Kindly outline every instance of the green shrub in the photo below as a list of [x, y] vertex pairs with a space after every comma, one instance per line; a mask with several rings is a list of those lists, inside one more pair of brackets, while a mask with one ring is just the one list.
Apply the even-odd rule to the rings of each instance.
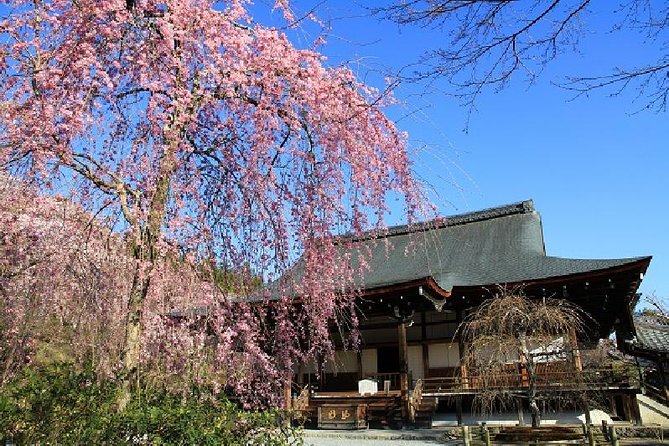
[[113, 405], [116, 388], [111, 382], [98, 383], [95, 376], [89, 371], [74, 371], [71, 365], [55, 364], [38, 370], [27, 369], [0, 392], [0, 433], [12, 438], [18, 445], [29, 444], [131, 444], [154, 445], [302, 445], [300, 431], [290, 426], [280, 411], [251, 412], [242, 410], [230, 401], [217, 399], [202, 389], [195, 389], [187, 395], [176, 395], [163, 391], [146, 392], [134, 398], [122, 413], [116, 413]]
[[112, 385], [98, 384], [91, 372], [75, 372], [69, 364], [55, 364], [40, 369], [26, 369], [12, 382], [3, 389], [0, 398], [0, 432], [12, 436], [22, 444], [50, 444], [54, 443], [73, 444], [81, 440], [96, 440], [94, 433], [104, 431], [104, 419], [100, 419], [98, 415], [110, 412], [113, 390]]

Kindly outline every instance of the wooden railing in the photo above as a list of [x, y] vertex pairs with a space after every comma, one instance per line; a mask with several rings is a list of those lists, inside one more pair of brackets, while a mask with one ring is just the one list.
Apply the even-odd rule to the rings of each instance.
[[310, 392], [308, 384], [301, 389], [301, 390], [298, 396], [295, 398], [293, 400], [292, 408], [297, 411], [304, 411], [308, 409], [309, 405], [309, 396]]
[[[598, 389], [609, 387], [634, 387], [639, 384], [634, 378], [634, 372], [630, 370], [615, 370], [607, 368], [588, 369], [581, 372], [571, 371], [547, 371], [536, 376], [537, 388], [545, 390], [551, 389], [557, 390]], [[471, 391], [476, 391], [481, 389], [498, 390], [504, 390], [521, 389], [529, 387], [529, 378], [526, 372], [522, 370], [515, 373], [500, 373], [487, 375], [470, 373], [466, 376], [434, 377], [424, 379], [422, 383], [422, 393], [439, 393], [444, 394]]]
[[421, 404], [422, 399], [423, 387], [423, 381], [419, 378], [416, 383], [413, 391], [410, 398], [409, 405], [409, 414], [411, 422], [415, 422], [416, 413], [419, 409]]
[[666, 405], [669, 404], [668, 394], [661, 373], [658, 369], [646, 369], [644, 376], [644, 386], [646, 391], [646, 395]]
[[372, 379], [377, 381], [379, 387], [378, 388], [379, 392], [382, 392], [384, 389], [384, 382], [389, 380], [390, 384], [390, 390], [399, 390], [400, 384], [401, 373], [397, 372], [393, 373], [370, 373], [365, 375], [364, 378]]

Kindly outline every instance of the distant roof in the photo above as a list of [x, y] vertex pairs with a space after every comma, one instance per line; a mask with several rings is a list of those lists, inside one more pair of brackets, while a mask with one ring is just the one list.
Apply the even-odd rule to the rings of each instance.
[[640, 318], [635, 318], [634, 323], [636, 331], [636, 342], [634, 346], [636, 350], [641, 350], [654, 353], [669, 353], [669, 325], [661, 323], [644, 320]]
[[353, 249], [363, 253], [370, 249], [371, 256], [366, 257], [369, 269], [360, 285], [367, 289], [390, 286], [431, 277], [444, 291], [450, 291], [455, 287], [461, 287], [524, 283], [550, 278], [602, 270], [650, 259], [646, 257], [614, 259], [575, 259], [546, 256], [540, 215], [536, 212], [532, 200], [512, 204], [409, 226], [392, 227], [381, 236], [359, 237], [353, 242]]

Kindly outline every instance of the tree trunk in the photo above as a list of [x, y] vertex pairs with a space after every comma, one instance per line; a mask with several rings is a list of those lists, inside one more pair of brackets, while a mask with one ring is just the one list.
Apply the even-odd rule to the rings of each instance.
[[117, 409], [122, 412], [130, 401], [134, 388], [133, 383], [137, 383], [139, 379], [139, 367], [141, 354], [141, 338], [142, 330], [141, 323], [143, 311], [143, 304], [147, 295], [150, 283], [150, 271], [142, 271], [142, 265], [138, 262], [135, 269], [131, 291], [127, 309], [125, 343], [122, 356], [123, 371], [119, 391], [117, 398]]
[[529, 406], [531, 411], [532, 419], [532, 427], [539, 427], [540, 425], [541, 420], [541, 416], [539, 408], [536, 401], [536, 398], [532, 397], [531, 396]]
[[532, 418], [532, 427], [539, 427], [541, 420], [541, 415], [540, 410], [538, 406], [536, 398], [537, 388], [537, 380], [536, 371], [535, 367], [533, 363], [533, 359], [528, 357], [527, 367], [529, 383], [528, 391], [529, 403], [529, 407], [531, 412]]
[[151, 274], [157, 259], [156, 250], [156, 244], [160, 238], [168, 199], [171, 179], [176, 169], [176, 161], [172, 152], [167, 150], [161, 158], [156, 184], [155, 192], [151, 200], [145, 226], [141, 227], [139, 222], [135, 222], [133, 254], [136, 262], [131, 291], [128, 302], [125, 341], [122, 357], [123, 371], [121, 377], [121, 383], [116, 401], [119, 412], [124, 410], [131, 398], [134, 389], [133, 382], [137, 383], [140, 376], [141, 341], [142, 333], [142, 318], [145, 301], [149, 290]]
[[521, 351], [521, 356], [524, 360], [528, 376], [528, 390], [527, 392], [532, 419], [532, 427], [538, 427], [541, 421], [539, 408], [536, 400], [537, 386], [537, 380], [535, 364], [534, 364], [533, 359], [526, 342], [525, 336], [521, 335], [520, 337]]

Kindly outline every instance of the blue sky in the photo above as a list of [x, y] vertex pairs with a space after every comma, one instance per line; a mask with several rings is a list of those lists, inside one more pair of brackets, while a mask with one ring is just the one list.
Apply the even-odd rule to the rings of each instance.
[[[430, 91], [424, 86], [401, 86], [396, 93], [403, 105], [390, 112], [403, 130], [408, 131], [415, 154], [416, 172], [439, 192], [435, 199], [444, 215], [477, 210], [531, 198], [542, 217], [548, 255], [579, 258], [613, 258], [652, 255], [653, 260], [641, 287], [643, 293], [669, 298], [669, 243], [665, 229], [668, 219], [669, 166], [667, 113], [637, 112], [644, 104], [633, 88], [614, 98], [610, 89], [574, 99], [572, 94], [551, 84], [568, 75], [605, 75], [614, 67], [646, 61], [660, 54], [661, 45], [633, 32], [610, 33], [611, 13], [593, 10], [584, 19], [584, 32], [578, 53], [565, 54], [548, 66], [532, 86], [519, 77], [501, 92], [486, 91], [476, 102], [477, 108], [467, 125], [467, 110], [455, 99], [437, 90], [445, 86], [436, 83]], [[332, 65], [347, 62], [364, 80], [381, 87], [379, 71], [398, 69], [416, 61], [424, 50], [445, 41], [439, 31], [416, 28], [402, 28], [366, 15], [362, 8], [342, 2], [324, 2], [315, 11], [332, 28], [323, 51]], [[308, 46], [316, 35], [308, 24], [291, 36], [298, 46]]]

